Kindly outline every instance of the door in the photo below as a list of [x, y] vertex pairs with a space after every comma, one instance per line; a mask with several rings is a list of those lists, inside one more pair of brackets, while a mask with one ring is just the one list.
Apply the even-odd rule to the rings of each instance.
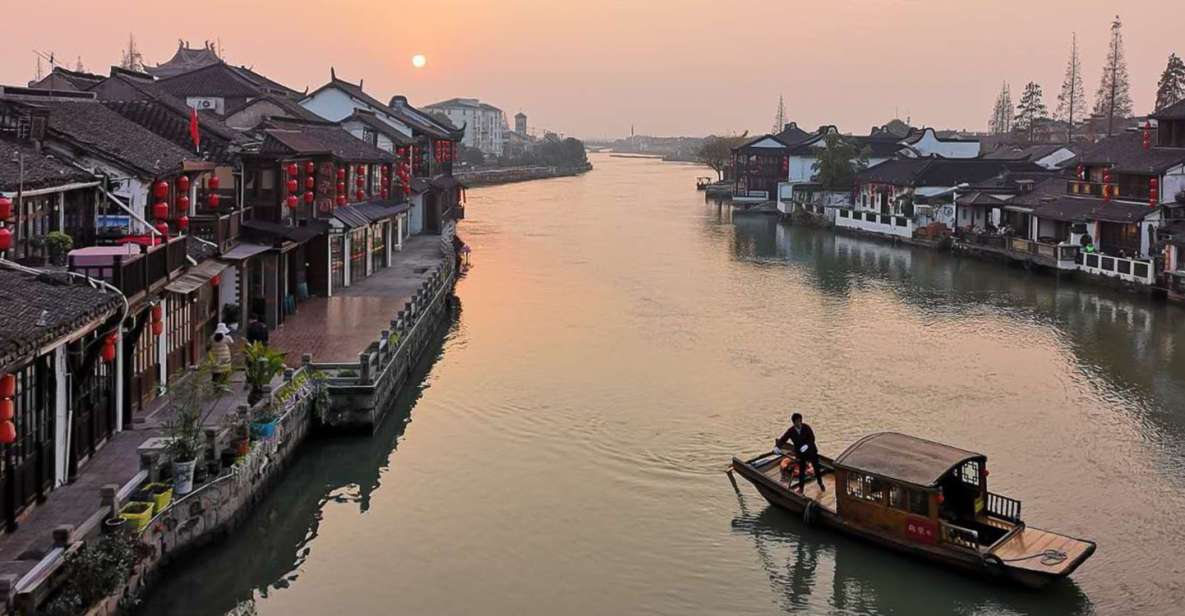
[[9, 445], [0, 446], [3, 451], [0, 461], [0, 508], [10, 530], [15, 528], [15, 519], [27, 506], [46, 495], [52, 488], [55, 469], [53, 445], [56, 391], [57, 387], [54, 375], [53, 352], [38, 358], [24, 367], [10, 372], [16, 379], [14, 402], [14, 421], [17, 432], [17, 440]]

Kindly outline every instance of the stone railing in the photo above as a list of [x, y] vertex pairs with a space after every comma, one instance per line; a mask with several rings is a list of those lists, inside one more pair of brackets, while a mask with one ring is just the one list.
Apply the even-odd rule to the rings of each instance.
[[331, 398], [331, 410], [319, 419], [330, 427], [374, 427], [381, 419], [380, 413], [386, 402], [398, 392], [411, 368], [431, 341], [443, 318], [447, 300], [455, 284], [457, 272], [454, 246], [455, 224], [450, 224], [441, 235], [442, 258], [413, 295], [391, 319], [389, 328], [381, 331], [378, 338], [361, 351], [357, 363], [312, 363], [311, 367], [325, 375]]
[[1153, 262], [1149, 260], [1124, 258], [1104, 254], [1083, 252], [1078, 254], [1078, 266], [1081, 271], [1102, 277], [1115, 278], [1137, 284], [1150, 286], [1155, 284], [1156, 280], [1155, 268]]

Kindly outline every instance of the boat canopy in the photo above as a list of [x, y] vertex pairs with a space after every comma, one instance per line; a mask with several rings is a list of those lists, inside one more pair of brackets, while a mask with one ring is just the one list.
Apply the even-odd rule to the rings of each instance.
[[924, 487], [934, 487], [942, 477], [952, 469], [970, 460], [987, 461], [984, 455], [920, 438], [893, 432], [883, 432], [869, 435], [854, 443], [835, 459], [836, 466], [872, 474]]

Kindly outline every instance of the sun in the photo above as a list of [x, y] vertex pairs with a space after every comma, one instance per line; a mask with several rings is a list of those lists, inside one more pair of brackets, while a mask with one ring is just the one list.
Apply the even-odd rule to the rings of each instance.
[[415, 54], [411, 59], [412, 66], [418, 69], [426, 66], [427, 61], [426, 57], [422, 54]]

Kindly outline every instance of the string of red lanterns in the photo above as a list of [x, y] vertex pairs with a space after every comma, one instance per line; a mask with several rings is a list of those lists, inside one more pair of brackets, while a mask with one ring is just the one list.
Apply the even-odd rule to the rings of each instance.
[[153, 305], [150, 311], [151, 321], [151, 331], [154, 336], [159, 336], [164, 332], [163, 315], [163, 309], [162, 304], [158, 303]]
[[1156, 176], [1150, 178], [1149, 183], [1149, 198], [1150, 206], [1156, 208], [1159, 204], [1159, 182]]
[[12, 233], [7, 227], [8, 221], [12, 215], [12, 200], [5, 196], [0, 195], [0, 253], [10, 249], [12, 244]]
[[15, 405], [14, 401], [16, 385], [15, 375], [5, 374], [0, 379], [0, 444], [10, 445], [16, 441], [16, 429], [14, 421], [15, 413]]

